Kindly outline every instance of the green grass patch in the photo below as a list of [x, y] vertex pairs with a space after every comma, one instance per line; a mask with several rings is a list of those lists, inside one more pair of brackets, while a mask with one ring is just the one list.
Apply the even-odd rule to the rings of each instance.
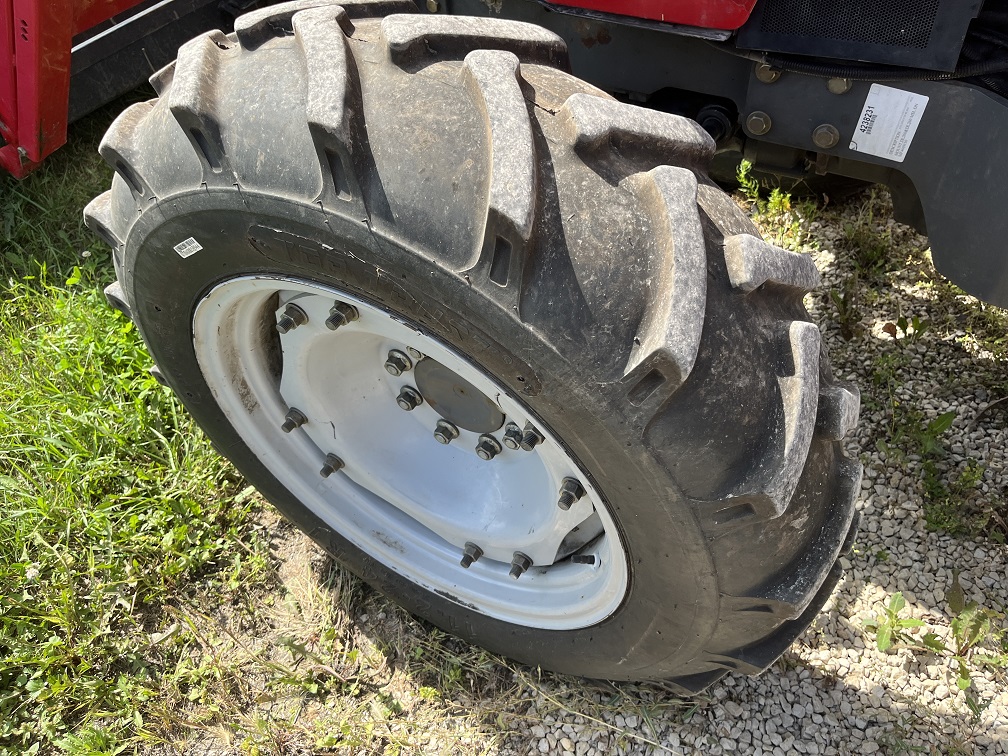
[[154, 643], [163, 604], [210, 582], [228, 583], [236, 569], [252, 575], [256, 567], [239, 541], [247, 536], [252, 502], [234, 503], [242, 481], [216, 454], [172, 395], [146, 372], [149, 359], [131, 322], [105, 305], [102, 289], [113, 277], [108, 250], [82, 225], [81, 208], [109, 184], [111, 176], [96, 154], [97, 140], [112, 114], [107, 111], [78, 126], [72, 142], [37, 173], [20, 182], [0, 175], [0, 456], [0, 754], [48, 752], [117, 753], [144, 732], [147, 704], [159, 695], [160, 674], [176, 665]]

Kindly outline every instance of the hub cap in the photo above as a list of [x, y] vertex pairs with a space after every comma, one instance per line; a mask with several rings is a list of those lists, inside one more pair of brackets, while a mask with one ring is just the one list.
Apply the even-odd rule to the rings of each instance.
[[[603, 499], [573, 459], [519, 399], [451, 348], [381, 309], [331, 288], [284, 278], [244, 276], [218, 285], [197, 306], [193, 325], [195, 352], [205, 378], [225, 415], [266, 468], [317, 516], [363, 551], [415, 583], [464, 606], [510, 623], [546, 629], [574, 629], [593, 625], [613, 613], [627, 592], [628, 576], [625, 551]], [[333, 329], [325, 321], [350, 305], [359, 316]], [[504, 437], [516, 427], [535, 443], [512, 449]], [[565, 509], [557, 502], [576, 483], [584, 493]], [[284, 320], [293, 305], [306, 317], [293, 328]], [[283, 427], [295, 409], [306, 420], [285, 432]]]

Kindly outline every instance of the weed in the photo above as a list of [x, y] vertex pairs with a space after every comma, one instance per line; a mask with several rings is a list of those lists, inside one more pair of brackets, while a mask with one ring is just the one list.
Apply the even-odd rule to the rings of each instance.
[[878, 279], [887, 268], [893, 245], [891, 232], [887, 229], [883, 231], [877, 230], [876, 215], [879, 209], [880, 197], [878, 188], [872, 188], [854, 220], [845, 220], [842, 225], [843, 238], [842, 243], [843, 249], [851, 254], [860, 276], [866, 280]]
[[942, 640], [935, 632], [926, 632], [918, 644], [909, 631], [926, 625], [921, 619], [900, 616], [907, 603], [900, 592], [894, 593], [879, 615], [864, 622], [866, 629], [874, 633], [877, 648], [884, 653], [896, 643], [917, 652], [930, 652], [946, 658], [954, 668], [957, 687], [964, 692], [967, 706], [974, 718], [978, 719], [990, 701], [978, 698], [972, 688], [970, 667], [983, 666], [1000, 669], [1008, 668], [1008, 629], [1004, 627], [1005, 614], [972, 601], [967, 603], [959, 581], [959, 571], [955, 570], [946, 598], [951, 616], [949, 625], [951, 641]]
[[905, 599], [899, 591], [892, 595], [888, 604], [884, 606], [883, 612], [872, 619], [865, 620], [864, 624], [867, 629], [875, 633], [877, 649], [885, 653], [895, 643], [908, 644], [912, 639], [907, 631], [924, 626], [925, 622], [919, 619], [907, 617], [901, 617], [900, 613], [906, 604]]

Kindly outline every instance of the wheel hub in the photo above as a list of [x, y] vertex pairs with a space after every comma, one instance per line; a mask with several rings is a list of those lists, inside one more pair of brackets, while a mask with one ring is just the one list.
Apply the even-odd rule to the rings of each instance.
[[[194, 347], [204, 375], [223, 411], [258, 459], [297, 499], [353, 545], [414, 583], [477, 611], [508, 622], [547, 629], [572, 629], [600, 622], [620, 605], [628, 585], [627, 558], [607, 506], [588, 476], [517, 395], [513, 395], [467, 359], [432, 336], [365, 301], [327, 287], [285, 278], [243, 277], [221, 283], [198, 304], [194, 317]], [[333, 328], [333, 313], [349, 313]]]
[[461, 428], [478, 433], [491, 433], [498, 430], [504, 423], [505, 417], [497, 405], [474, 386], [456, 373], [433, 359], [423, 358], [414, 368], [417, 387], [424, 400], [447, 421]]

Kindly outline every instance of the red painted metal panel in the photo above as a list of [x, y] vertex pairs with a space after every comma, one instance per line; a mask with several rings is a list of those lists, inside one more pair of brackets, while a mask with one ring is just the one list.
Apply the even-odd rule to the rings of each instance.
[[757, 0], [551, 0], [554, 4], [588, 9], [618, 15], [719, 30], [736, 30], [746, 22]]
[[66, 139], [72, 37], [137, 4], [139, 0], [0, 0], [0, 135], [7, 144], [0, 148], [0, 168], [20, 177], [24, 175], [43, 159], [65, 143]]
[[68, 21], [72, 15], [72, 0], [13, 0], [15, 63], [18, 116], [16, 128], [19, 142], [28, 160], [37, 162], [65, 143], [69, 92], [72, 28]]
[[0, 0], [0, 138], [9, 143], [13, 143], [17, 109], [16, 86], [14, 71], [14, 40], [12, 8], [7, 0]]

